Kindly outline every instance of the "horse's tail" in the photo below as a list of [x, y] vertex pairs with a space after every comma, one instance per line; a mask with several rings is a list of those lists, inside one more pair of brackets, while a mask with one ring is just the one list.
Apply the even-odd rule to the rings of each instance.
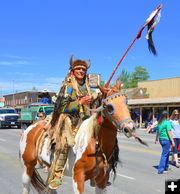
[[34, 168], [33, 173], [31, 180], [31, 183], [38, 193], [43, 194], [47, 194], [49, 193], [45, 183], [43, 179], [42, 179], [40, 175], [36, 169], [35, 170]]

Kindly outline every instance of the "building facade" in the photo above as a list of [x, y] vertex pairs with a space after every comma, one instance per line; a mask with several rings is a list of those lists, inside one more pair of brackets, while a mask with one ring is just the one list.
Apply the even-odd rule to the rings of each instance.
[[[139, 82], [137, 88], [130, 91], [127, 90], [127, 94], [129, 92], [130, 96], [129, 94], [128, 104], [132, 112], [137, 112], [139, 115], [139, 122], [141, 127], [143, 125], [142, 124], [147, 118], [151, 119], [157, 115], [164, 110], [167, 110], [168, 114], [170, 115], [175, 108], [180, 109], [180, 77], [174, 77], [176, 78], [171, 78], [147, 81]], [[133, 90], [134, 92], [134, 97], [133, 94]]]
[[[9, 107], [13, 107], [19, 109], [17, 108], [21, 109], [19, 108], [25, 108], [30, 104], [38, 102], [42, 101], [40, 100], [42, 99], [38, 96], [43, 92], [39, 91], [26, 91], [24, 92], [20, 92], [12, 94], [6, 95], [4, 95], [5, 102], [5, 106]], [[55, 92], [49, 92], [49, 93], [51, 97], [55, 95]]]

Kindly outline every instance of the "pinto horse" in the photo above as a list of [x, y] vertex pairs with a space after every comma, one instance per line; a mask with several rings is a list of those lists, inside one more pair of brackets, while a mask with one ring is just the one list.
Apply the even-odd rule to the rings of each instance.
[[[109, 175], [112, 170], [116, 174], [116, 169], [119, 158], [118, 159], [119, 150], [117, 140], [117, 132], [121, 130], [123, 131], [127, 137], [135, 136], [135, 130], [134, 123], [131, 118], [127, 105], [126, 95], [120, 91], [120, 82], [116, 81], [116, 87], [106, 88], [99, 87], [103, 96], [102, 105], [95, 114], [94, 112], [91, 117], [83, 121], [75, 137], [75, 145], [69, 150], [68, 157], [64, 174], [72, 177], [74, 193], [81, 194], [84, 192], [84, 183], [86, 180], [90, 180], [92, 186], [96, 186], [95, 190], [96, 194], [101, 194], [106, 187], [109, 179]], [[39, 193], [50, 193], [52, 190], [47, 189], [48, 187], [43, 181], [35, 167], [38, 160], [50, 165], [51, 165], [50, 158], [50, 154], [47, 154], [47, 138], [43, 129], [45, 122], [41, 121], [31, 125], [24, 132], [20, 141], [20, 156], [23, 166], [22, 183], [23, 181], [23, 194], [28, 194], [30, 189], [30, 182]], [[38, 142], [44, 142], [41, 144]]]

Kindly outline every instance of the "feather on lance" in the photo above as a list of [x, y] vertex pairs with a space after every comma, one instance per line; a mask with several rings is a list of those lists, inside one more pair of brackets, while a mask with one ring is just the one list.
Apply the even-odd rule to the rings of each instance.
[[[145, 22], [144, 24], [139, 31], [136, 36], [128, 47], [123, 55], [114, 69], [109, 79], [105, 85], [106, 89], [109, 86], [110, 82], [112, 79], [115, 73], [123, 60], [128, 52], [131, 48], [135, 42], [135, 41], [141, 37], [142, 32], [147, 25], [148, 27], [148, 32], [146, 36], [146, 37], [148, 40], [148, 45], [150, 52], [151, 52], [155, 55], [157, 55], [157, 52], [154, 45], [152, 38], [152, 33], [155, 27], [159, 21], [160, 19], [160, 13], [162, 6], [162, 4], [161, 4], [153, 11]], [[157, 18], [155, 21], [155, 17], [157, 16]]]
[[[155, 47], [154, 44], [152, 37], [152, 33], [154, 30], [156, 26], [159, 22], [160, 21], [161, 13], [162, 4], [158, 6], [150, 15], [144, 24], [142, 28], [139, 32], [137, 38], [138, 40], [141, 36], [141, 34], [145, 27], [148, 26], [148, 30], [146, 36], [147, 41], [148, 39], [148, 47], [150, 51], [151, 52], [155, 55], [157, 55], [157, 52]], [[156, 15], [157, 17], [155, 20]]]

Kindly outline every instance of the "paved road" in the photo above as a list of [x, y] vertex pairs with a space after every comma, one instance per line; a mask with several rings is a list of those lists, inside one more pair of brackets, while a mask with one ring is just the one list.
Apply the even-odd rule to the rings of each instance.
[[[154, 144], [154, 134], [147, 134], [142, 130], [137, 130], [137, 132], [144, 140], [148, 142], [149, 146], [147, 148], [137, 142], [133, 139], [127, 139], [123, 134], [119, 134], [118, 138], [119, 142], [121, 163], [118, 168], [117, 173], [117, 177], [113, 185], [108, 188], [106, 194], [164, 194], [165, 179], [175, 179], [180, 178], [180, 170], [173, 166], [170, 166], [172, 170], [168, 174], [164, 175], [158, 175], [156, 168], [158, 164], [161, 152], [161, 148], [159, 144]], [[21, 194], [21, 169], [20, 164], [18, 158], [18, 147], [20, 136], [21, 131], [17, 129], [0, 129], [0, 194]], [[72, 188], [71, 179], [65, 176], [63, 184], [59, 190], [59, 193], [63, 192], [69, 194], [73, 194]], [[94, 193], [94, 188], [90, 187], [87, 181], [85, 194], [90, 194]], [[36, 193], [35, 191], [30, 193]]]

